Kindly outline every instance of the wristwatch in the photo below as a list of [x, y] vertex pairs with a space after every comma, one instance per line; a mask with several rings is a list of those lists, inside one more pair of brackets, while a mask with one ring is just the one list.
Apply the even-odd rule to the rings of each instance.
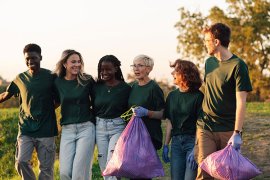
[[238, 130], [234, 130], [234, 132], [240, 134], [242, 137], [242, 132]]

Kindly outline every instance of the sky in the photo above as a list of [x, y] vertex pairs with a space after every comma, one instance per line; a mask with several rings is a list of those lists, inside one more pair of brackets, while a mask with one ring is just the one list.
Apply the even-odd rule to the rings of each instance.
[[132, 73], [131, 65], [134, 57], [140, 54], [145, 54], [153, 58], [155, 62], [154, 68], [150, 75], [151, 78], [172, 80], [171, 73], [172, 69], [169, 67], [169, 63], [182, 56], [176, 52], [178, 31], [174, 26], [180, 17], [178, 9], [183, 7], [191, 11], [199, 11], [206, 15], [211, 7], [216, 6], [223, 8], [226, 6], [225, 0], [209, 0], [205, 1], [191, 0], [75, 0], [0, 0], [0, 25], [1, 29], [0, 34], [0, 76], [9, 81], [13, 80], [17, 74], [27, 70], [22, 52], [25, 45], [29, 43], [35, 43], [41, 46], [43, 59], [41, 62], [41, 67], [53, 70], [62, 53], [66, 49], [74, 49], [78, 51], [82, 54], [85, 65], [85, 72], [97, 77], [97, 66], [99, 59], [105, 55], [111, 54], [116, 56], [122, 63], [121, 67], [125, 78], [128, 73]]

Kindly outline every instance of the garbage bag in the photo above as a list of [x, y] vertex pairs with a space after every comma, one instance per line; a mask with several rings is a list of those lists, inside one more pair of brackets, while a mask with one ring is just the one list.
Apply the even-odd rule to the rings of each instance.
[[134, 116], [133, 115], [128, 124], [120, 136], [116, 144], [115, 149], [113, 153], [111, 158], [102, 174], [104, 176], [111, 176], [131, 178], [151, 178], [164, 176], [164, 171], [161, 162], [153, 145], [149, 134], [141, 118]]
[[203, 161], [199, 166], [210, 175], [215, 178], [217, 179], [224, 180], [248, 180], [262, 173], [250, 160], [243, 156], [237, 151], [229, 144], [223, 149], [219, 151], [215, 152], [211, 154], [205, 159]]

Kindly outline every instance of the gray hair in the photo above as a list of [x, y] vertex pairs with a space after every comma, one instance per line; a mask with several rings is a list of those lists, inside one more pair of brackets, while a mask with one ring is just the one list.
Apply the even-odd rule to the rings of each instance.
[[150, 66], [149, 67], [153, 68], [154, 64], [154, 60], [150, 57], [146, 55], [141, 54], [141, 55], [136, 56], [133, 61], [134, 62], [137, 60], [143, 60], [146, 66]]

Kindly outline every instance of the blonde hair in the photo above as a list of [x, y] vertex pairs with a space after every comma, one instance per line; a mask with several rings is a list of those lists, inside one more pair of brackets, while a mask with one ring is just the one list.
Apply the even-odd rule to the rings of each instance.
[[146, 66], [152, 67], [150, 68], [153, 69], [154, 65], [154, 60], [150, 57], [146, 55], [142, 54], [137, 56], [136, 56], [133, 61], [134, 62], [137, 60], [143, 60]]
[[64, 77], [66, 74], [66, 67], [65, 69], [64, 65], [67, 61], [67, 60], [71, 55], [76, 54], [78, 55], [81, 61], [81, 67], [80, 71], [77, 76], [77, 80], [78, 84], [84, 86], [88, 84], [88, 80], [92, 79], [92, 76], [85, 73], [84, 72], [84, 64], [83, 59], [80, 53], [76, 51], [71, 49], [66, 49], [68, 50], [64, 50], [62, 53], [60, 60], [57, 62], [56, 67], [54, 71], [54, 73], [56, 73], [58, 77]]

